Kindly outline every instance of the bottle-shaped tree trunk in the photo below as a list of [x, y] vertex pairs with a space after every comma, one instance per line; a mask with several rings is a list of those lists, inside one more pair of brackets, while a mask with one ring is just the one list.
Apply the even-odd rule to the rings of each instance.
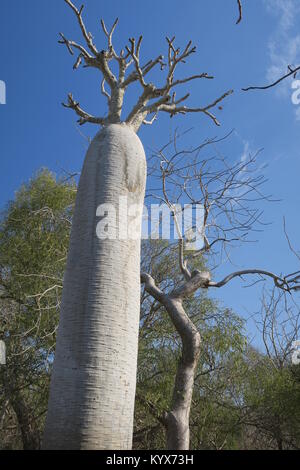
[[[140, 225], [144, 196], [146, 173], [145, 157], [142, 145], [136, 134], [126, 124], [118, 125], [113, 124], [106, 127], [96, 135], [88, 150], [79, 184], [64, 282], [61, 312], [44, 439], [44, 448], [65, 449], [131, 449], [135, 392], [140, 299], [140, 237], [134, 237], [134, 233], [125, 235], [127, 212], [134, 218], [128, 217], [128, 229], [132, 224]], [[102, 229], [107, 221], [107, 239]]]

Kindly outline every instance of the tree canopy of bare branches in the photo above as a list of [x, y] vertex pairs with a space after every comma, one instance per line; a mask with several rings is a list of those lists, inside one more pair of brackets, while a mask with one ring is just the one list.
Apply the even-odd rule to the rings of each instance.
[[[201, 335], [185, 311], [184, 302], [195, 294], [200, 289], [221, 288], [236, 278], [243, 278], [247, 276], [255, 276], [254, 284], [265, 279], [271, 279], [278, 290], [289, 294], [300, 290], [300, 270], [283, 276], [256, 267], [232, 272], [220, 280], [214, 281], [208, 269], [192, 269], [194, 261], [209, 256], [207, 262], [208, 266], [215, 249], [219, 247], [219, 252], [225, 251], [226, 261], [230, 260], [227, 250], [227, 245], [248, 241], [248, 234], [256, 230], [256, 226], [263, 223], [261, 219], [262, 212], [255, 207], [258, 201], [272, 201], [271, 197], [263, 194], [261, 187], [266, 180], [259, 170], [257, 163], [259, 152], [253, 155], [245, 155], [232, 163], [217, 152], [216, 145], [221, 139], [208, 139], [195, 148], [179, 150], [178, 138], [177, 133], [164, 147], [152, 154], [149, 167], [150, 174], [159, 187], [148, 188], [148, 197], [155, 199], [168, 206], [173, 217], [178, 241], [174, 243], [178, 250], [178, 270], [182, 275], [182, 283], [170, 289], [159, 285], [150, 273], [141, 273], [141, 280], [147, 292], [165, 308], [182, 341], [182, 355], [178, 365], [171, 407], [163, 418], [167, 433], [168, 449], [187, 449], [189, 441], [189, 427], [188, 423], [195, 372], [201, 348]], [[201, 231], [203, 239], [203, 246], [192, 252], [185, 250], [186, 235], [180, 229], [182, 218], [182, 201], [192, 205], [201, 205], [204, 211]], [[214, 151], [213, 156], [204, 155], [211, 147]]]
[[235, 278], [251, 275], [257, 275], [259, 279], [268, 277], [273, 280], [275, 286], [287, 292], [297, 291], [300, 287], [300, 271], [281, 276], [262, 269], [247, 269], [231, 273], [219, 281], [214, 281], [206, 276], [205, 282], [199, 273], [188, 270], [188, 260], [203, 255], [216, 254], [215, 249], [219, 247], [218, 254], [223, 254], [230, 260], [227, 247], [236, 243], [249, 242], [249, 234], [256, 231], [264, 225], [262, 218], [263, 211], [257, 208], [257, 202], [268, 201], [276, 201], [269, 195], [265, 195], [262, 191], [262, 185], [267, 182], [258, 165], [258, 159], [261, 151], [245, 156], [241, 159], [231, 162], [216, 151], [213, 155], [209, 157], [202, 155], [209, 147], [214, 149], [217, 143], [229, 137], [231, 133], [221, 139], [213, 138], [206, 140], [194, 148], [190, 149], [180, 150], [178, 144], [179, 136], [175, 135], [165, 146], [152, 155], [149, 167], [149, 171], [153, 179], [158, 182], [158, 187], [153, 192], [149, 187], [147, 196], [157, 200], [167, 205], [173, 213], [174, 223], [177, 227], [182, 214], [179, 204], [183, 201], [191, 205], [202, 205], [204, 213], [201, 233], [203, 240], [203, 246], [195, 251], [189, 252], [184, 250], [186, 238], [183, 234], [178, 233], [179, 266], [186, 282], [186, 287], [180, 290], [180, 295], [188, 295], [199, 287], [222, 287]]
[[[185, 63], [188, 58], [197, 51], [195, 47], [190, 40], [182, 50], [175, 45], [175, 37], [166, 37], [167, 45], [167, 57], [160, 55], [144, 63], [141, 62], [141, 55], [142, 35], [137, 39], [129, 37], [129, 43], [118, 54], [115, 49], [112, 38], [118, 22], [117, 18], [109, 30], [102, 19], [101, 22], [102, 29], [107, 41], [107, 48], [99, 51], [86, 27], [82, 16], [84, 8], [83, 4], [79, 9], [69, 0], [64, 0], [74, 13], [77, 19], [85, 44], [83, 45], [69, 39], [61, 32], [59, 43], [65, 45], [70, 54], [76, 58], [73, 68], [76, 69], [83, 63], [85, 67], [98, 69], [102, 75], [101, 92], [107, 98], [109, 111], [107, 117], [96, 117], [82, 109], [78, 101], [77, 102], [69, 92], [67, 103], [62, 103], [65, 107], [74, 110], [79, 118], [79, 124], [91, 123], [101, 125], [112, 123], [120, 123], [124, 97], [125, 92], [128, 86], [135, 82], [140, 84], [142, 91], [137, 101], [124, 121], [127, 124], [137, 131], [142, 124], [152, 124], [156, 119], [158, 112], [166, 112], [172, 117], [177, 114], [196, 113], [202, 113], [208, 117], [218, 126], [219, 122], [212, 111], [217, 105], [234, 91], [230, 89], [208, 104], [194, 108], [183, 104], [189, 97], [189, 92], [177, 98], [175, 88], [191, 81], [200, 79], [211, 80], [213, 76], [205, 72], [182, 78], [176, 78], [175, 73], [178, 66]], [[166, 70], [165, 83], [161, 88], [147, 81], [147, 76], [154, 67], [159, 67], [162, 71]], [[110, 61], [116, 61], [118, 68], [118, 74], [114, 75]], [[148, 115], [152, 115], [150, 119], [146, 119]], [[109, 90], [104, 87], [107, 83]], [[133, 70], [129, 71], [131, 65]]]

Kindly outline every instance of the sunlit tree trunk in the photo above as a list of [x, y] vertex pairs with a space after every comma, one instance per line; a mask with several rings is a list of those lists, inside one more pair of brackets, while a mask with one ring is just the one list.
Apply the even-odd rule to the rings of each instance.
[[[129, 208], [136, 204], [142, 214], [146, 174], [146, 165], [143, 147], [137, 135], [125, 124], [114, 124], [106, 127], [96, 135], [87, 153], [79, 184], [64, 282], [61, 312], [47, 418], [43, 444], [44, 449], [130, 449], [132, 442], [140, 302], [140, 239], [99, 239], [96, 230], [101, 218], [96, 215], [100, 204], [111, 204], [116, 210], [116, 226], [119, 219], [124, 222], [126, 215], [123, 207], [119, 207], [119, 196], [127, 196]], [[135, 222], [140, 225], [141, 215]]]

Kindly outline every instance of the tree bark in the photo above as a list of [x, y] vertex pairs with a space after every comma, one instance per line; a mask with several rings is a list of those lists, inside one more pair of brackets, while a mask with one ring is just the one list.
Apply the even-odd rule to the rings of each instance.
[[156, 285], [154, 280], [149, 274], [141, 273], [141, 279], [145, 286], [146, 291], [162, 305], [164, 306], [174, 326], [181, 337], [182, 345], [182, 354], [178, 364], [170, 410], [158, 419], [164, 424], [166, 430], [167, 444], [167, 450], [189, 450], [190, 441], [189, 420], [194, 384], [195, 371], [198, 363], [201, 347], [201, 337], [199, 332], [185, 311], [183, 305], [183, 298], [192, 294], [198, 284], [203, 286], [207, 281], [207, 272], [199, 273], [193, 278], [189, 279], [182, 287], [174, 291], [170, 294], [164, 294]]
[[181, 337], [182, 343], [182, 354], [178, 364], [171, 405], [170, 409], [165, 418], [166, 424], [167, 446], [167, 450], [189, 450], [190, 438], [189, 421], [193, 390], [194, 388], [194, 377], [200, 353], [201, 343], [200, 333], [190, 319], [183, 308], [181, 299], [173, 299], [169, 297], [165, 303], [165, 306], [173, 323]]
[[[136, 376], [140, 303], [140, 241], [141, 219], [146, 177], [146, 162], [143, 147], [137, 135], [126, 124], [112, 124], [103, 128], [92, 141], [86, 156], [79, 184], [64, 282], [62, 303], [55, 358], [51, 382], [49, 403], [43, 442], [43, 449], [130, 449], [132, 445], [133, 422]], [[136, 204], [140, 211], [137, 222], [139, 233], [137, 239], [120, 238], [117, 230], [117, 239], [99, 239], [95, 233], [100, 219], [96, 217], [97, 207], [102, 204], [112, 204], [116, 210], [116, 230], [120, 219], [123, 223], [127, 214], [124, 207], [119, 207], [119, 196], [127, 196], [129, 209]]]

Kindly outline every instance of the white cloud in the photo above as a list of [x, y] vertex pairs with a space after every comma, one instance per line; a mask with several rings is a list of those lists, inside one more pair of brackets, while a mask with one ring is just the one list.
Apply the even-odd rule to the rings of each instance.
[[[300, 61], [300, 34], [292, 38], [287, 38], [283, 41], [270, 40], [269, 47], [270, 64], [267, 70], [266, 76], [268, 83], [270, 83], [278, 79], [279, 77], [288, 72], [287, 66], [290, 65], [293, 67], [299, 65]], [[290, 88], [291, 84], [289, 80], [283, 82], [281, 86], [277, 88], [277, 92], [281, 94], [287, 94], [287, 91], [290, 95]]]
[[244, 163], [247, 159], [249, 157], [250, 143], [247, 141], [243, 141], [243, 150], [242, 154], [240, 158], [241, 163]]
[[[267, 11], [278, 19], [277, 27], [269, 41], [269, 56], [270, 62], [267, 70], [266, 77], [268, 83], [273, 82], [288, 71], [287, 65], [295, 66], [300, 64], [300, 35], [297, 29], [300, 19], [300, 4], [299, 0], [264, 0]], [[290, 95], [290, 81], [286, 79], [276, 90], [277, 94]]]
[[273, 15], [279, 17], [279, 29], [283, 32], [290, 30], [295, 24], [298, 15], [300, 11], [300, 7], [299, 0], [264, 0], [264, 2], [268, 12]]

